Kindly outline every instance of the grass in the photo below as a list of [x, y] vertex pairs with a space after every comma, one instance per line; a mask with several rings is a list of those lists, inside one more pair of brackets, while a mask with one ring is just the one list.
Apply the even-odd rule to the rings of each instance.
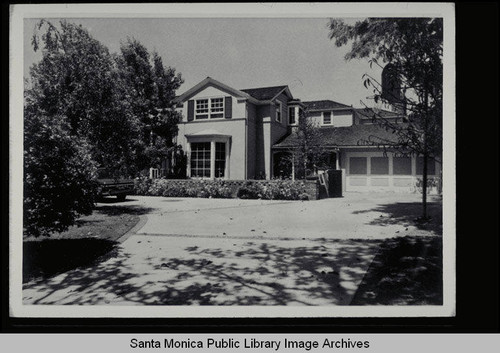
[[82, 217], [76, 221], [75, 225], [70, 227], [67, 231], [52, 234], [48, 237], [25, 237], [23, 244], [23, 283], [34, 280], [42, 280], [78, 267], [90, 265], [110, 254], [116, 247], [120, 238], [138, 223], [141, 215], [149, 211], [149, 209], [138, 207], [126, 207], [114, 204], [107, 199], [106, 203], [97, 205], [92, 215]]
[[369, 268], [350, 305], [443, 305], [443, 297], [442, 238], [438, 236], [408, 236], [388, 239], [381, 244], [380, 249]]

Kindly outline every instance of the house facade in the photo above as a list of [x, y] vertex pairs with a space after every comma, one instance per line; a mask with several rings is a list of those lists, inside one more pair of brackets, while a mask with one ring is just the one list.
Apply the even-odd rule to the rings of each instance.
[[[395, 138], [392, 134], [373, 123], [371, 118], [361, 109], [329, 100], [302, 102], [294, 97], [287, 86], [279, 86], [242, 89], [236, 89], [207, 76], [207, 78], [176, 98], [177, 109], [182, 115], [177, 140], [187, 155], [187, 177], [195, 178], [243, 180], [254, 179], [273, 179], [276, 175], [277, 155], [292, 152], [294, 144], [292, 130], [297, 126], [298, 118], [302, 110], [307, 110], [307, 118], [312, 120], [319, 127], [326, 146], [331, 151], [330, 168], [342, 170], [344, 191], [399, 191], [406, 192], [417, 191], [422, 170], [422, 158], [401, 156], [391, 152], [383, 151], [375, 146], [363, 146], [358, 143], [375, 135], [385, 139]], [[429, 176], [439, 176], [440, 164], [432, 160], [428, 165]], [[386, 112], [388, 119], [403, 119], [402, 115]]]

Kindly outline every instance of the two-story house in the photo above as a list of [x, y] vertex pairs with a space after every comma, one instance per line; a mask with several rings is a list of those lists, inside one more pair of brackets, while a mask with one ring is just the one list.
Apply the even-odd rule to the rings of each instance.
[[[331, 168], [343, 170], [343, 187], [345, 191], [414, 191], [422, 172], [422, 158], [399, 156], [393, 153], [386, 153], [375, 146], [360, 145], [359, 141], [367, 140], [374, 136], [388, 140], [396, 138], [392, 133], [373, 123], [371, 117], [364, 110], [330, 100], [325, 100], [302, 102], [294, 97], [287, 86], [279, 86], [245, 89], [236, 89], [211, 78], [207, 78], [177, 98], [177, 109], [182, 113], [177, 142], [181, 144], [188, 157], [187, 176], [193, 178], [217, 178], [238, 180], [253, 179], [270, 179], [274, 177], [275, 155], [291, 149], [294, 145], [291, 130], [296, 126], [301, 110], [307, 109], [307, 118], [315, 121], [323, 136], [322, 142], [332, 151]], [[428, 167], [429, 176], [440, 175], [439, 163], [430, 160]], [[404, 120], [400, 114], [384, 112], [387, 119]]]

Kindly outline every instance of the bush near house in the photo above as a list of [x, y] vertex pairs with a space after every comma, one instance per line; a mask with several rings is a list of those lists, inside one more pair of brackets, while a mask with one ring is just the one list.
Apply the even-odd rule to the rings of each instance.
[[229, 181], [219, 180], [198, 180], [190, 179], [186, 180], [164, 179], [150, 179], [143, 177], [137, 180], [135, 186], [135, 191], [136, 195], [151, 196], [178, 197], [226, 198], [257, 199], [280, 200], [305, 200], [314, 199], [316, 195], [311, 195], [311, 187], [303, 181], [280, 180], [262, 181], [255, 181], [233, 180]]

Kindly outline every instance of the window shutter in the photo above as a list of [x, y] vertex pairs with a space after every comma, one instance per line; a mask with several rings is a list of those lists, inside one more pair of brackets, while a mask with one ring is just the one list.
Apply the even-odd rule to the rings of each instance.
[[194, 100], [189, 100], [188, 103], [188, 110], [187, 115], [188, 121], [193, 121], [194, 119]]
[[225, 113], [225, 117], [226, 119], [230, 119], [232, 116], [232, 98], [231, 96], [227, 96], [226, 98], [225, 96], [225, 107], [224, 109]]

